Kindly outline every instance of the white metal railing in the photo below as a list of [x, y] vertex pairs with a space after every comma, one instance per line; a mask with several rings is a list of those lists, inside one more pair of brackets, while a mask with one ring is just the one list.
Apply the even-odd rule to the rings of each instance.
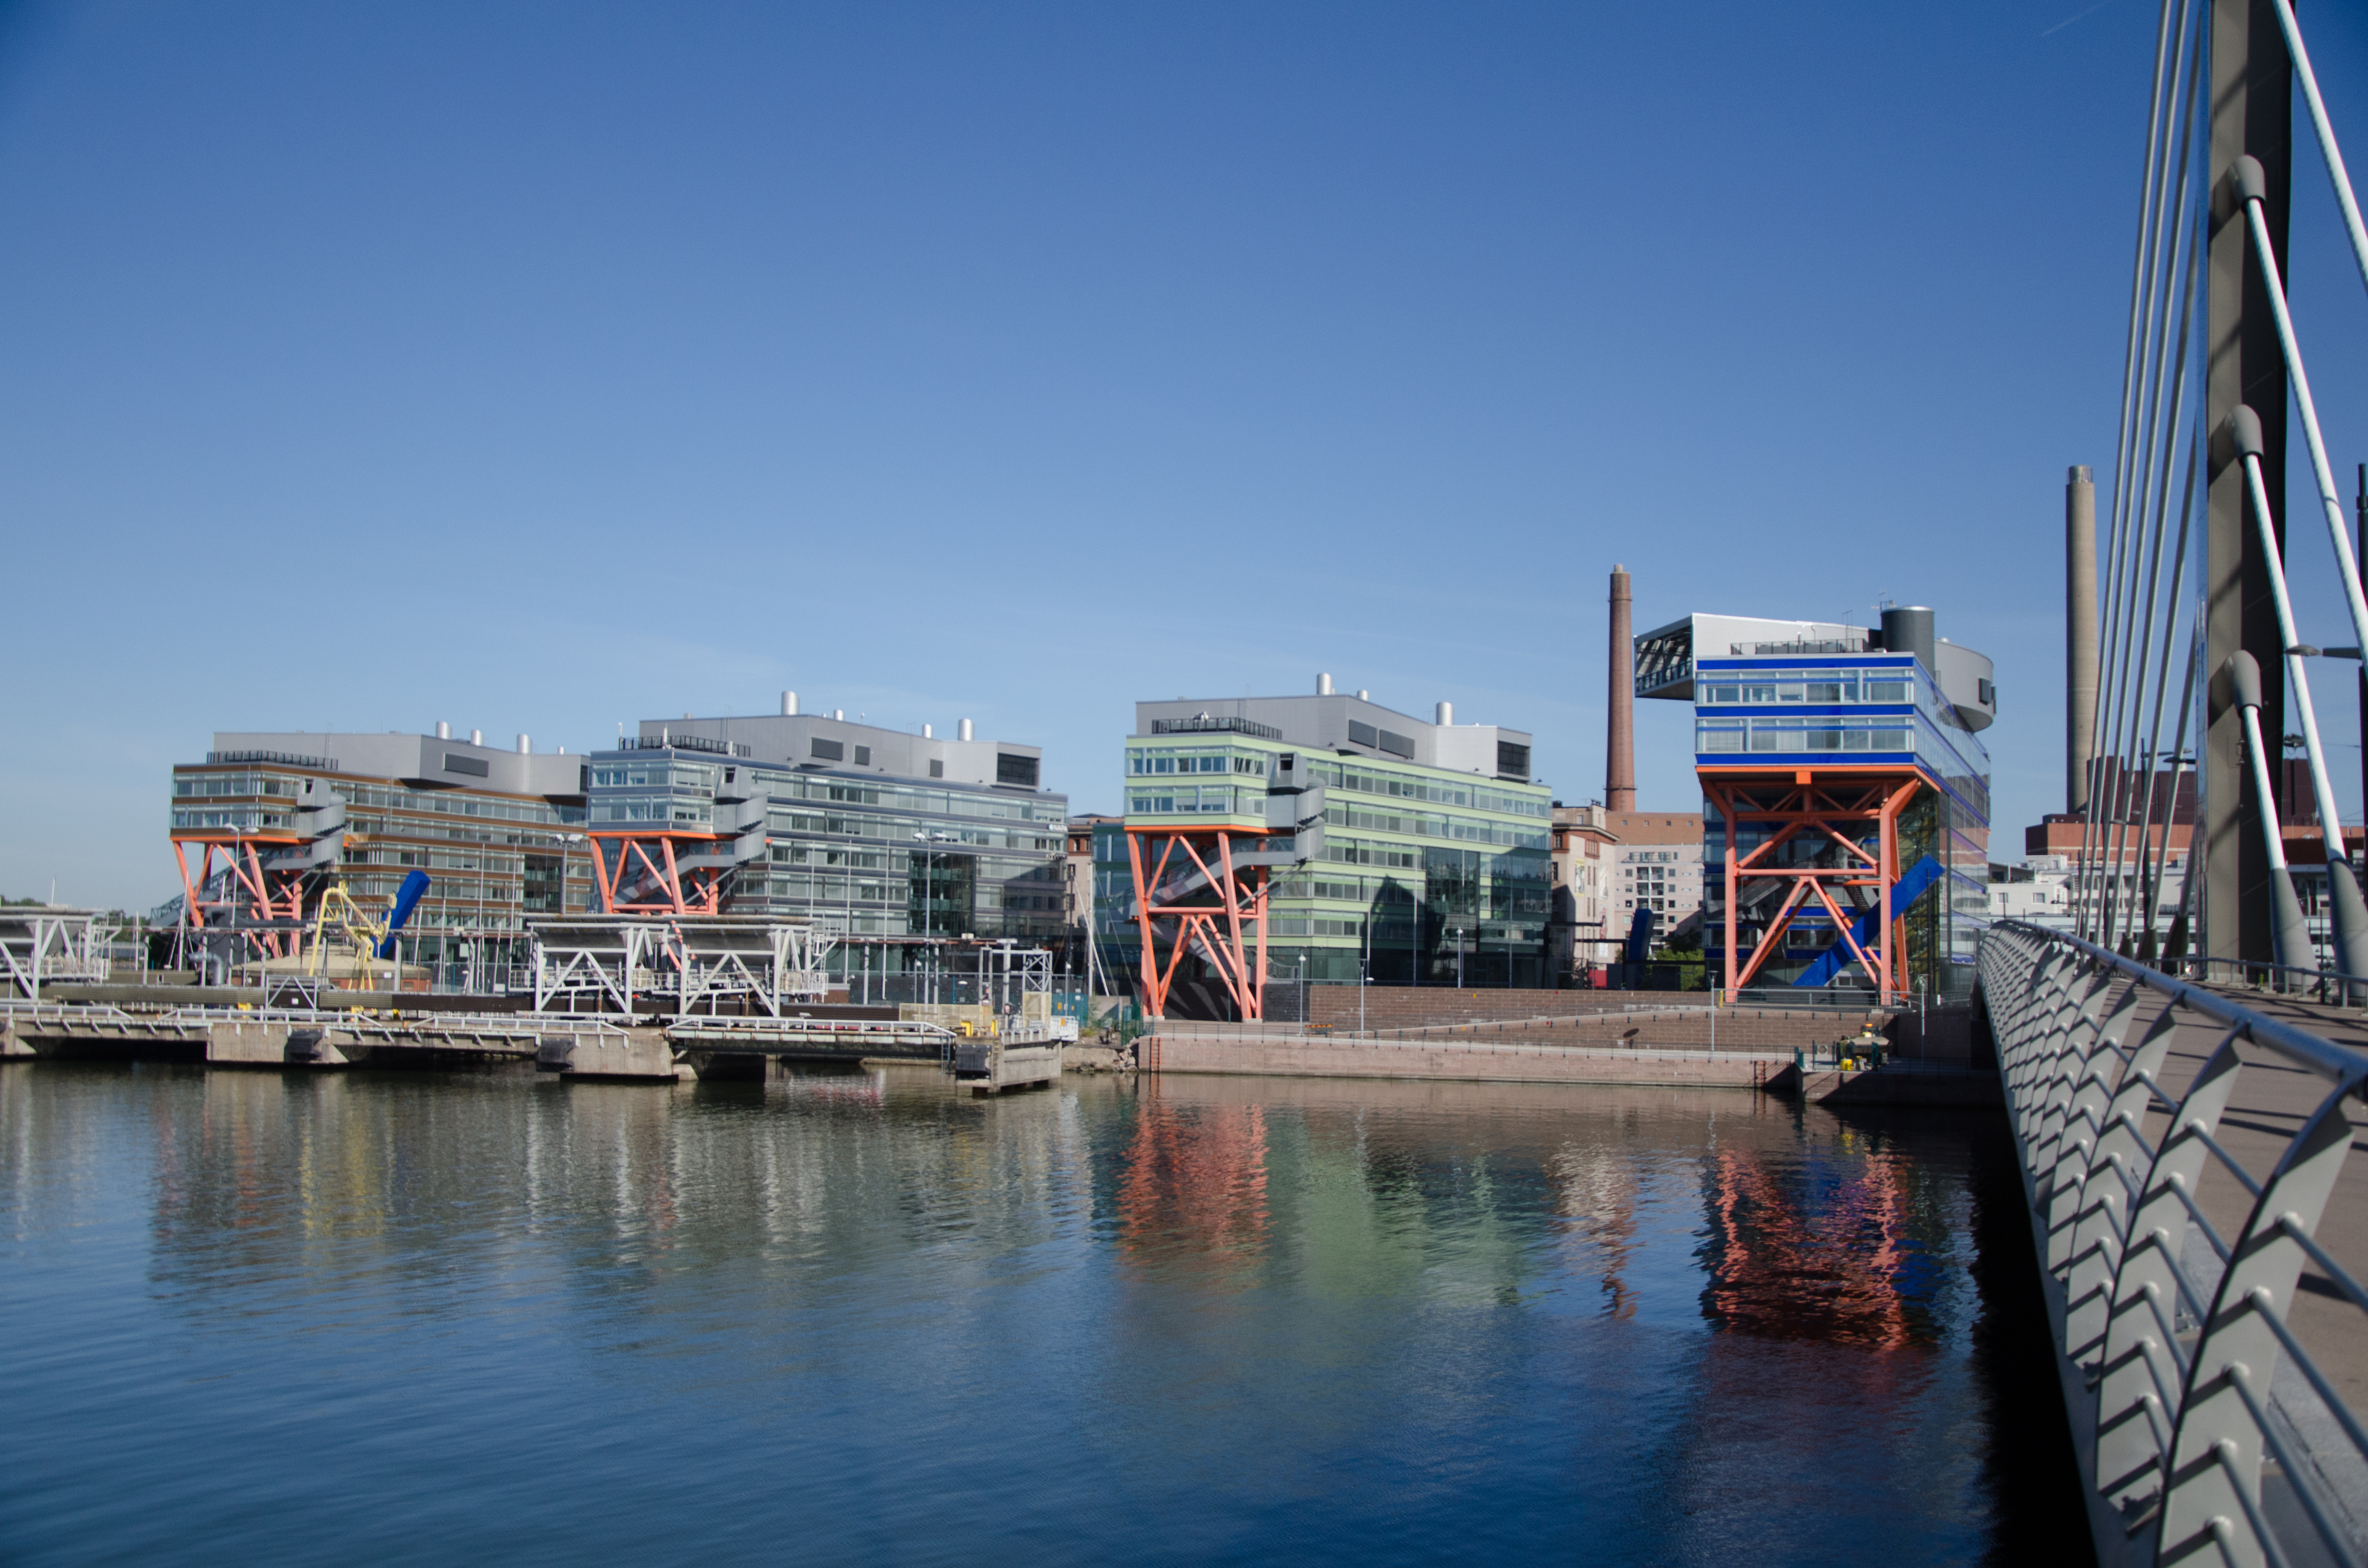
[[[1984, 934], [1978, 967], [2033, 1221], [2063, 1379], [2101, 1562], [2361, 1563], [2368, 1555], [2368, 1437], [2342, 1390], [2368, 1368], [2368, 1290], [2317, 1234], [2354, 1139], [2351, 1105], [2368, 1082], [2368, 1056], [2282, 1018], [2056, 931], [2004, 921]], [[2306, 1329], [2296, 1325], [2297, 1290], [2314, 1298]]]

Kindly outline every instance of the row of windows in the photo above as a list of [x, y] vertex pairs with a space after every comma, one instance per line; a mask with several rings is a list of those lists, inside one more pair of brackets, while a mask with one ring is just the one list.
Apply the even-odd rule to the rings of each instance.
[[176, 798], [202, 798], [273, 796], [293, 798], [302, 792], [295, 778], [276, 775], [232, 774], [228, 775], [176, 775], [173, 781], [173, 793]]
[[412, 790], [377, 786], [337, 782], [330, 788], [351, 805], [527, 823], [555, 824], [566, 819], [556, 810], [545, 803], [485, 799], [465, 794]]
[[1165, 749], [1142, 750], [1131, 748], [1128, 754], [1128, 771], [1133, 776], [1151, 776], [1178, 774], [1238, 774], [1263, 777], [1267, 776], [1267, 758], [1259, 754], [1243, 753], [1181, 754]]
[[1914, 749], [1913, 729], [1902, 719], [1755, 719], [1697, 721], [1697, 754], [1852, 752], [1905, 753]]
[[593, 801], [588, 814], [591, 824], [648, 824], [700, 827], [712, 824], [713, 804], [696, 800], [664, 796]]
[[1431, 815], [1398, 815], [1369, 812], [1351, 807], [1341, 810], [1332, 818], [1344, 826], [1423, 836], [1494, 844], [1518, 847], [1544, 847], [1549, 835], [1498, 824]]
[[898, 844], [917, 840], [934, 844], [1052, 852], [1062, 848], [1061, 838], [1034, 834], [1011, 834], [962, 826], [947, 827], [918, 819], [788, 812], [775, 807], [767, 816], [768, 833], [781, 836], [825, 834], [887, 840]]
[[286, 829], [290, 819], [285, 812], [268, 812], [257, 807], [221, 809], [183, 809], [171, 812], [172, 829], [203, 830], [219, 829], [248, 833]]
[[645, 760], [624, 764], [601, 764], [590, 767], [589, 785], [595, 789], [629, 788], [671, 788], [712, 795], [716, 788], [720, 770], [712, 766]]
[[1904, 669], [1873, 670], [1751, 671], [1747, 674], [1708, 673], [1697, 678], [1696, 698], [1697, 705], [1770, 705], [1787, 703], [1905, 702], [1912, 700], [1910, 678]]
[[1206, 785], [1197, 788], [1179, 788], [1156, 793], [1131, 793], [1128, 811], [1135, 814], [1214, 813], [1264, 820], [1266, 797], [1263, 790], [1240, 790], [1220, 785]]
[[1551, 802], [1546, 799], [1461, 783], [1438, 782], [1360, 768], [1354, 766], [1311, 760], [1308, 766], [1309, 778], [1332, 789], [1416, 800], [1499, 813], [1543, 818], [1551, 815]]

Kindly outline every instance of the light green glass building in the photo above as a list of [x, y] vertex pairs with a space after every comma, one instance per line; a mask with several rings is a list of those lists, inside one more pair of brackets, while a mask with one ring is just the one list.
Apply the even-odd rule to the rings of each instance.
[[[1486, 986], [1546, 984], [1545, 939], [1550, 906], [1551, 802], [1546, 786], [1530, 781], [1531, 735], [1494, 725], [1457, 725], [1446, 703], [1429, 723], [1330, 688], [1327, 676], [1313, 697], [1138, 703], [1136, 732], [1126, 740], [1124, 822], [1095, 832], [1096, 932], [1104, 962], [1125, 978], [1136, 973], [1141, 939], [1126, 839], [1131, 830], [1156, 858], [1162, 826], [1237, 834], [1236, 853], [1269, 863], [1269, 982]], [[1197, 958], [1186, 960], [1188, 1006]]]

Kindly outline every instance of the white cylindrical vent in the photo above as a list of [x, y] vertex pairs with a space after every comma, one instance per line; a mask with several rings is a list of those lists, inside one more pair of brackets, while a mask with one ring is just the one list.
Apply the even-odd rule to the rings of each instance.
[[784, 690], [780, 695], [780, 712], [782, 716], [798, 716], [798, 694], [793, 690]]
[[531, 755], [532, 750], [530, 737], [528, 733], [520, 733], [517, 738], [517, 750], [521, 755]]
[[933, 725], [925, 722], [922, 732], [922, 736], [926, 739], [933, 738]]
[[563, 756], [566, 755], [565, 748], [564, 744], [556, 748], [556, 755]]
[[835, 722], [844, 722], [844, 713], [843, 709], [835, 709], [832, 715]]
[[1437, 725], [1443, 727], [1453, 725], [1453, 709], [1451, 701], [1441, 700], [1437, 703], [1435, 722]]
[[959, 721], [959, 739], [963, 742], [973, 741], [974, 735], [973, 721], [967, 718]]
[[1360, 688], [1357, 693], [1358, 699], [1361, 701], [1370, 701], [1370, 688]]
[[470, 744], [472, 745], [483, 746], [483, 733], [481, 729], [472, 729], [470, 733]]
[[1333, 694], [1333, 686], [1332, 676], [1327, 672], [1318, 674], [1316, 688], [1316, 695], [1328, 696]]
[[435, 727], [435, 734], [437, 739], [448, 741], [452, 737], [449, 722], [438, 721]]

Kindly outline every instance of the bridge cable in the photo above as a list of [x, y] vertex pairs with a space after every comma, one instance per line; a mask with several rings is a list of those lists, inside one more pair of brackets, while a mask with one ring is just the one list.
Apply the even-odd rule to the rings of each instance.
[[[2192, 100], [2201, 58], [2201, 13], [2186, 0], [2162, 0], [2150, 95], [2143, 187], [2112, 488], [2104, 605], [2106, 626], [2103, 700], [2092, 718], [2089, 787], [2082, 827], [2082, 851], [2076, 879], [2078, 928], [2092, 939], [2110, 940], [2118, 897], [2119, 864], [2103, 865], [2108, 824], [2119, 820], [2126, 784], [2122, 759], [2124, 725], [2128, 720], [2140, 564], [2146, 552], [2138, 537], [2147, 508], [2139, 492], [2142, 473], [2151, 492], [2154, 450], [2161, 444], [2160, 403], [2164, 353], [2171, 346], [2165, 318], [2185, 224], [2170, 221], [2171, 187], [2177, 183], [2180, 217], [2187, 211], [2192, 113], [2180, 113], [2183, 100]], [[2178, 153], [2172, 155], [2173, 119], [2178, 119]], [[2182, 74], [2189, 91], [2178, 91]]]

